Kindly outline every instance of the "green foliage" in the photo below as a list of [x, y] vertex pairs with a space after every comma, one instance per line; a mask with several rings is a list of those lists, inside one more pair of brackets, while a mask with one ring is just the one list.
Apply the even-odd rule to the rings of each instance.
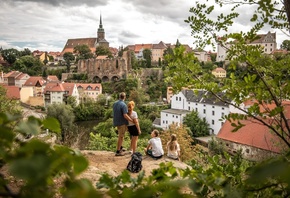
[[47, 107], [47, 118], [54, 118], [58, 120], [59, 121], [62, 134], [62, 141], [66, 141], [67, 137], [74, 133], [75, 133], [76, 129], [74, 124], [75, 118], [72, 107], [68, 105], [62, 104], [52, 104]]
[[286, 49], [284, 50], [290, 51], [290, 40], [284, 40], [280, 46], [281, 49]]
[[77, 55], [76, 60], [77, 63], [78, 61], [79, 60], [93, 58], [93, 54], [88, 46], [89, 45], [85, 45], [85, 44], [83, 45], [79, 45], [75, 47], [74, 48], [74, 53], [78, 54]]
[[209, 134], [210, 128], [209, 130], [209, 125], [206, 121], [205, 119], [201, 119], [196, 111], [192, 111], [184, 117], [183, 124], [187, 126], [189, 128], [190, 132], [190, 133], [193, 137], [197, 137], [208, 136]]
[[81, 121], [97, 119], [101, 119], [104, 117], [105, 113], [105, 106], [95, 101], [91, 100], [86, 100], [88, 101], [84, 102], [81, 103], [73, 109], [74, 114], [76, 119], [76, 121]]
[[96, 56], [106, 55], [110, 58], [113, 57], [111, 52], [110, 49], [104, 46], [98, 46], [97, 45], [96, 50], [95, 52]]
[[[18, 138], [19, 134], [38, 134], [43, 129], [49, 128], [52, 131], [61, 131], [57, 125], [57, 120], [53, 119], [46, 119], [42, 120], [32, 117], [25, 121], [18, 122], [21, 116], [14, 116], [7, 114], [0, 113], [0, 132], [1, 136], [0, 141], [0, 150], [1, 168], [6, 167], [9, 171], [9, 177], [0, 174], [0, 197], [27, 197], [36, 198], [41, 194], [42, 197], [54, 197], [57, 195], [74, 195], [70, 197], [78, 197], [82, 191], [82, 197], [88, 197], [101, 195], [86, 181], [76, 179], [77, 174], [78, 175], [88, 167], [88, 163], [86, 159], [77, 152], [67, 147], [57, 145], [53, 146], [39, 140], [35, 139], [28, 141], [22, 141]], [[18, 181], [17, 190], [11, 190], [9, 185], [10, 183], [9, 179], [14, 178]], [[62, 184], [56, 182], [61, 178]]]
[[63, 58], [65, 62], [67, 69], [68, 74], [70, 72], [71, 62], [75, 60], [75, 58], [72, 52], [66, 52], [63, 54]]
[[6, 61], [10, 64], [12, 65], [17, 59], [19, 57], [19, 53], [21, 53], [16, 49], [10, 48], [12, 49], [9, 49], [1, 50], [1, 55], [5, 61]]
[[1, 84], [0, 87], [0, 112], [3, 113], [7, 113], [16, 114], [20, 113], [21, 109], [21, 108], [18, 101], [13, 99], [9, 99], [6, 95], [6, 88], [4, 88]]
[[146, 64], [146, 68], [151, 68], [152, 53], [150, 49], [144, 49], [143, 52], [143, 57], [145, 60]]
[[13, 65], [13, 69], [19, 71], [26, 73], [31, 76], [34, 76], [41, 75], [43, 70], [43, 66], [44, 66], [42, 62], [37, 58], [30, 55], [26, 55], [19, 58], [15, 61]]

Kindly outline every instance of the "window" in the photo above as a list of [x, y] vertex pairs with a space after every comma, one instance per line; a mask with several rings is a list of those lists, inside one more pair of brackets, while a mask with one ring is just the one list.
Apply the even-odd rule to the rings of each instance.
[[174, 115], [171, 116], [174, 118]]
[[214, 116], [215, 115], [215, 111], [212, 111], [212, 115]]
[[178, 97], [176, 97], [176, 101], [178, 101]]
[[168, 115], [169, 114], [166, 114], [166, 118]]
[[224, 107], [222, 107], [222, 110], [224, 110]]
[[203, 111], [204, 115], [206, 112], [206, 110], [204, 108]]
[[178, 116], [175, 117], [178, 118]]
[[215, 108], [215, 106], [212, 106], [212, 108]]
[[189, 112], [190, 111], [190, 107], [188, 107]]
[[197, 110], [199, 109], [195, 108], [196, 111], [199, 111]]
[[215, 123], [213, 119], [212, 121], [212, 125], [216, 124]]
[[179, 101], [181, 101], [181, 97], [179, 97]]
[[205, 107], [207, 105], [202, 105]]
[[223, 111], [221, 115], [222, 115], [223, 118], [224, 114]]
[[168, 121], [166, 119], [166, 124], [168, 124]]

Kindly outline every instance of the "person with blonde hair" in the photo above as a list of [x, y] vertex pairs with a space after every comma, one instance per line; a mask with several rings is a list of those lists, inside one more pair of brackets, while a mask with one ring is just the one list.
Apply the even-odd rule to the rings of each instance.
[[175, 134], [171, 134], [171, 138], [170, 140], [167, 144], [167, 155], [168, 157], [176, 160], [180, 160], [180, 147], [178, 141], [177, 143], [177, 138]]
[[126, 94], [123, 92], [122, 91], [119, 95], [119, 100], [114, 103], [113, 106], [113, 124], [116, 128], [117, 126], [118, 133], [117, 150], [115, 154], [117, 156], [123, 156], [124, 154], [122, 146], [123, 141], [125, 134], [125, 133], [127, 130], [128, 121], [132, 121], [132, 120], [128, 115], [128, 109], [126, 103], [125, 105]]
[[131, 151], [129, 152], [135, 153], [137, 148], [137, 145], [138, 137], [141, 133], [140, 127], [139, 125], [138, 116], [136, 111], [134, 111], [135, 103], [134, 101], [131, 101], [127, 104], [128, 108], [128, 116], [132, 119], [132, 123], [130, 120], [128, 126], [128, 130], [130, 134], [131, 138], [131, 146], [130, 144]]
[[162, 143], [160, 138], [159, 135], [159, 131], [155, 129], [151, 133], [151, 137], [152, 137], [149, 141], [147, 147], [144, 149], [145, 153], [155, 159], [159, 159], [160, 158], [164, 155], [164, 151], [162, 147]]

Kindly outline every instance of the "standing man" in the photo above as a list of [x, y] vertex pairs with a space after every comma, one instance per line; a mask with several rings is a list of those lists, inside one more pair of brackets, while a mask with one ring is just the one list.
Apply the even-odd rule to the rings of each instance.
[[128, 110], [127, 106], [124, 101], [126, 97], [126, 94], [123, 92], [122, 91], [119, 95], [119, 100], [114, 103], [113, 106], [113, 122], [114, 126], [116, 126], [118, 130], [118, 138], [116, 156], [123, 156], [124, 154], [121, 148], [125, 134], [125, 133], [127, 130], [128, 121], [133, 121], [128, 115]]

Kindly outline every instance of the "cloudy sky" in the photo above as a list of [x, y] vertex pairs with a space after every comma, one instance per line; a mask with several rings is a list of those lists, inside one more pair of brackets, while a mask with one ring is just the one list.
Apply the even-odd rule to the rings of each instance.
[[[125, 46], [130, 44], [153, 43], [158, 43], [161, 41], [174, 44], [178, 38], [182, 44], [187, 44], [194, 48], [193, 40], [190, 27], [184, 20], [191, 16], [189, 9], [195, 5], [194, 0], [153, 0], [155, 1], [143, 0], [0, 0], [0, 46], [5, 49], [10, 48], [22, 49], [27, 47], [31, 50], [56, 51], [62, 51], [64, 45], [69, 38], [79, 38], [96, 37], [100, 14], [102, 15], [103, 26], [106, 34], [106, 39], [110, 44], [111, 47]], [[249, 28], [247, 12], [243, 12], [243, 20], [241, 20], [233, 27], [228, 31], [241, 31]], [[271, 30], [272, 32], [276, 31], [277, 35], [277, 43], [279, 47], [283, 40], [290, 39], [278, 30]], [[264, 29], [262, 33], [266, 33], [270, 29]], [[227, 12], [227, 8], [223, 8], [222, 12]], [[252, 9], [248, 7], [246, 10]]]

